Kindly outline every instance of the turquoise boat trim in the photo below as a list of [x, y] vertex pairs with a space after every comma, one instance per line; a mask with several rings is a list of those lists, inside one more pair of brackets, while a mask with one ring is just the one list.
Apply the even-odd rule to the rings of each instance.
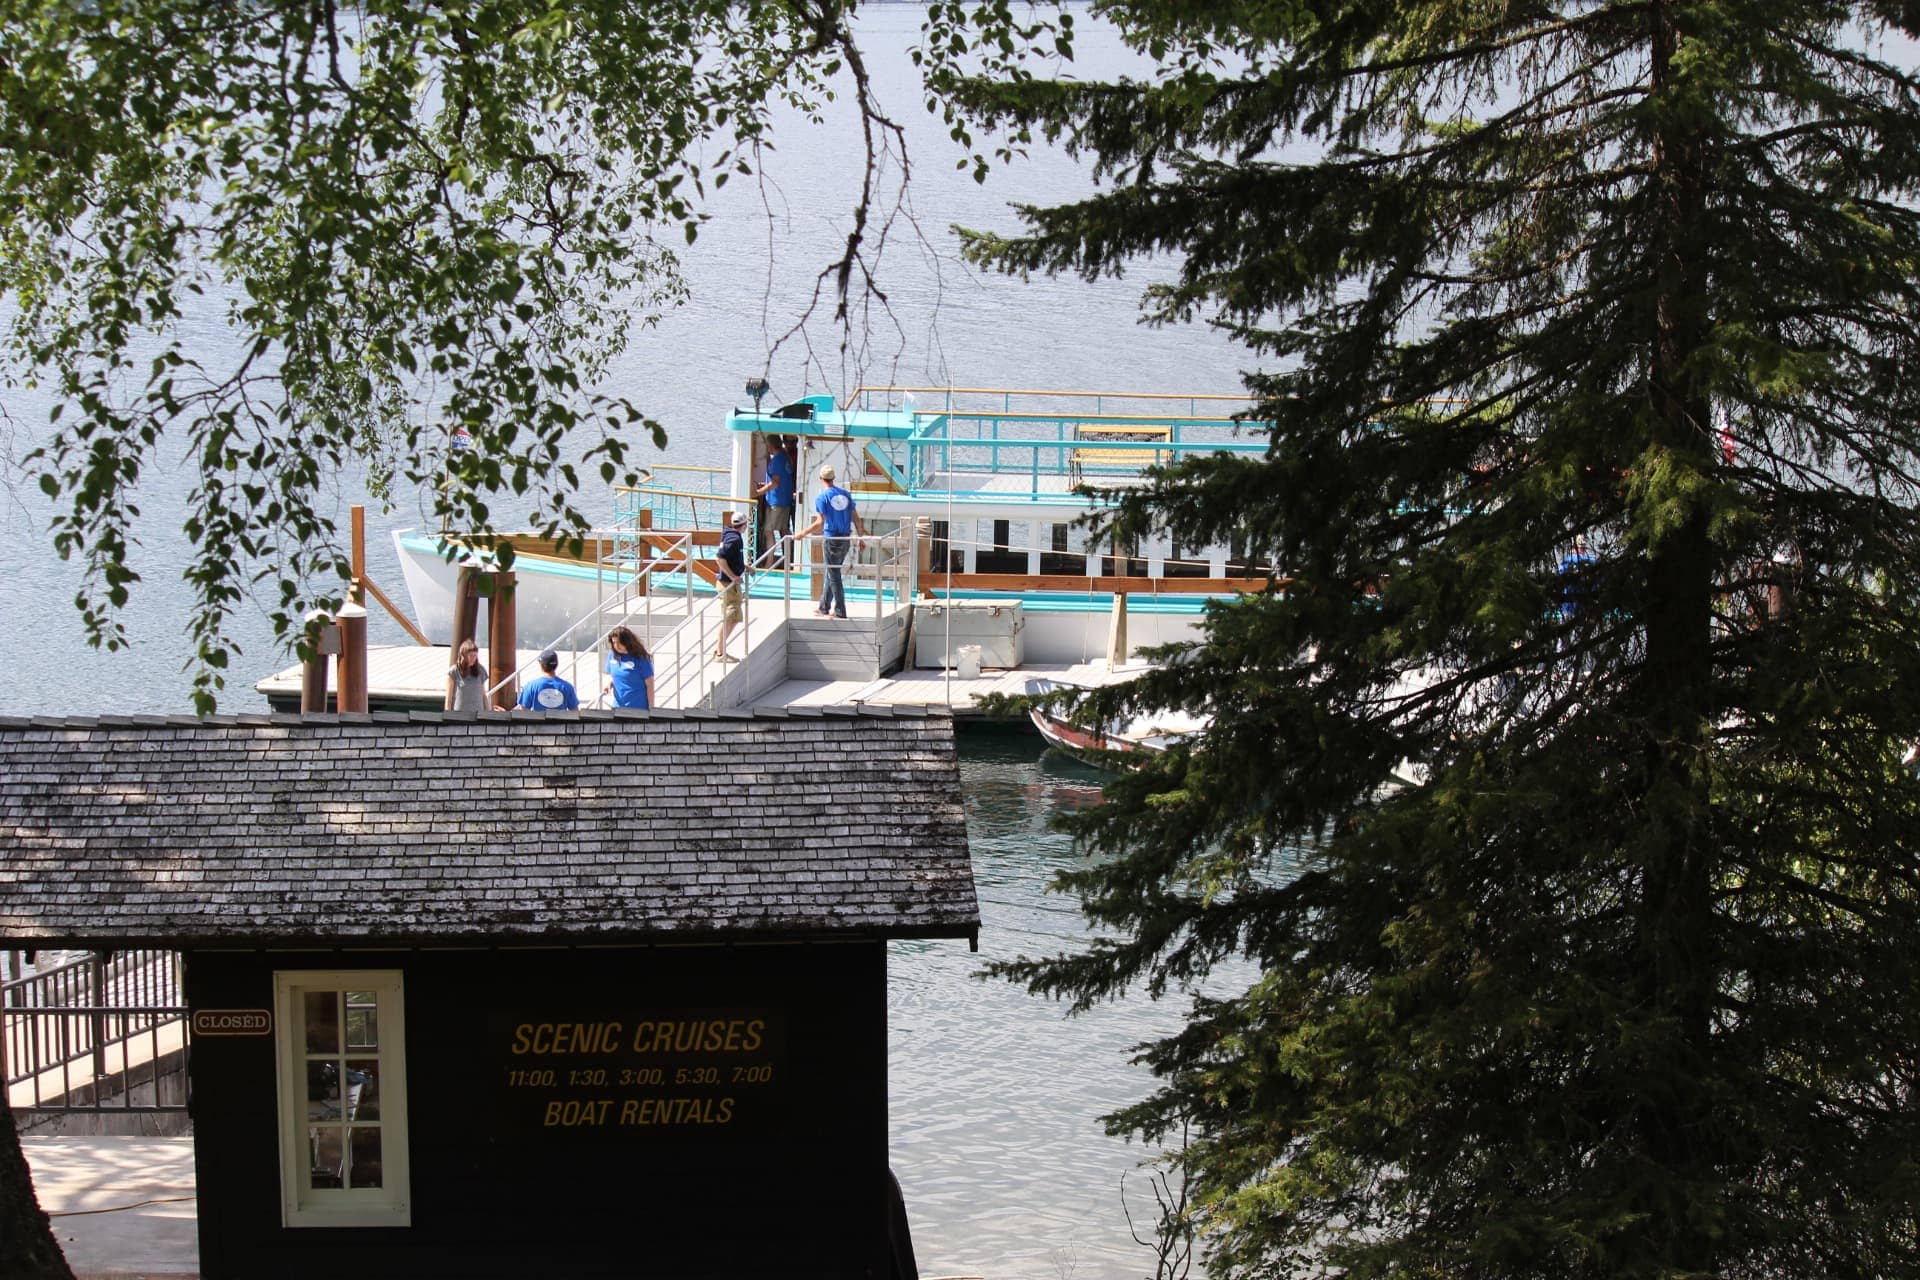
[[[516, 565], [537, 560], [540, 566], [540, 572], [549, 576], [592, 582], [601, 581], [616, 582], [626, 576], [624, 571], [609, 568], [603, 570], [593, 565], [532, 552], [521, 554], [516, 560]], [[439, 538], [416, 535], [402, 535], [401, 544], [404, 549], [424, 553], [445, 559], [443, 551], [444, 544]]]
[[[924, 607], [948, 600], [1002, 603], [1019, 602], [1028, 613], [1106, 613], [1112, 611], [1113, 593], [1083, 593], [1056, 591], [1032, 591], [1012, 592], [981, 589], [957, 589], [950, 594], [940, 589], [937, 579], [921, 582], [921, 591], [934, 590], [936, 597], [915, 602]], [[1238, 593], [1159, 595], [1144, 591], [1127, 593], [1129, 613], [1196, 616], [1203, 612], [1207, 601], [1231, 596]], [[795, 572], [791, 587], [783, 589], [778, 571], [757, 573], [748, 579], [748, 594], [754, 601], [790, 599], [797, 608], [811, 603], [810, 582], [804, 573]], [[655, 573], [656, 595], [668, 600], [686, 591], [685, 575], [677, 573]], [[849, 582], [846, 586], [850, 612], [858, 612], [853, 602], [873, 603], [872, 589]], [[704, 578], [694, 578], [693, 593], [696, 598], [712, 597], [714, 588]]]
[[866, 456], [878, 464], [893, 483], [904, 491], [909, 489], [908, 480], [891, 458], [873, 442], [868, 442], [865, 448]]

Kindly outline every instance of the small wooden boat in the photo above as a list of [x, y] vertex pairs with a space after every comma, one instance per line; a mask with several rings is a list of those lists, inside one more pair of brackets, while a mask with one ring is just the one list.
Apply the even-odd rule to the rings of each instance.
[[[1131, 757], [1140, 758], [1157, 755], [1206, 729], [1207, 720], [1177, 712], [1163, 712], [1093, 729], [1076, 723], [1049, 708], [1030, 707], [1029, 718], [1049, 746], [1088, 764], [1105, 765]], [[1024, 691], [1032, 697], [1071, 687], [1049, 679], [1027, 680]]]

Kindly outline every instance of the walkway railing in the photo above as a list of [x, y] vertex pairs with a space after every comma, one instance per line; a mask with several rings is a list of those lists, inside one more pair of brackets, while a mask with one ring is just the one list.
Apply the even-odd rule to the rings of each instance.
[[50, 1111], [174, 1111], [185, 1107], [186, 1011], [175, 952], [138, 950], [112, 954], [100, 953], [0, 984], [0, 1076], [15, 1109]]
[[[618, 541], [600, 564], [603, 582], [610, 571], [617, 585], [614, 591], [545, 645], [541, 649], [585, 651], [590, 650], [603, 657], [604, 636], [615, 621], [624, 626], [639, 616], [650, 648], [653, 643], [654, 602], [658, 594], [652, 588], [655, 573], [682, 573], [685, 580], [680, 585], [688, 614], [693, 610], [692, 579], [693, 535], [684, 533], [676, 535], [648, 534], [638, 543], [640, 554], [620, 550]], [[517, 683], [537, 668], [537, 657], [519, 664], [511, 674], [486, 689], [489, 703], [499, 689]], [[592, 639], [583, 646], [575, 642], [588, 637]]]
[[[830, 541], [844, 541], [850, 545], [841, 569], [844, 581], [859, 590], [863, 614], [867, 609], [866, 592], [872, 592], [871, 612], [877, 623], [892, 610], [910, 600], [914, 591], [916, 562], [911, 528], [904, 525], [886, 534], [830, 539], [820, 533], [807, 538], [782, 537], [769, 556], [783, 550], [793, 562], [807, 567], [810, 579], [822, 579], [826, 569], [826, 544]], [[788, 617], [792, 613], [791, 577], [787, 578], [783, 606]], [[807, 599], [809, 603], [819, 594], [813, 591]]]
[[[705, 705], [733, 667], [712, 657], [724, 622], [724, 596], [717, 592], [690, 605], [687, 618], [655, 651], [655, 692], [658, 706], [683, 707]], [[872, 631], [873, 666], [880, 667], [885, 618], [911, 600], [916, 576], [912, 531], [903, 527], [884, 535], [851, 537], [842, 575], [858, 594], [848, 614], [864, 618], [870, 609], [875, 624]], [[777, 603], [765, 594], [756, 600], [749, 581], [741, 590], [742, 619], [728, 637], [728, 647], [738, 660], [749, 660], [754, 645], [769, 634], [769, 616], [782, 623], [815, 612], [816, 592], [795, 596], [795, 575], [780, 573], [781, 591], [774, 614], [768, 610]], [[825, 536], [802, 539], [782, 535], [760, 558], [760, 564], [789, 563], [809, 568], [808, 581], [823, 577]]]

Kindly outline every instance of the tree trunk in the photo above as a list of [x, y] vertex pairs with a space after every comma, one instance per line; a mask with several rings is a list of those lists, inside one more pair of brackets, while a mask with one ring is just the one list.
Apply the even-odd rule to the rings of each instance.
[[0, 1275], [12, 1280], [74, 1280], [73, 1274], [54, 1235], [50, 1220], [38, 1203], [11, 1109], [0, 1105]]
[[[1712, 1183], [1711, 1157], [1699, 1129], [1703, 1103], [1696, 1095], [1710, 1049], [1712, 1000], [1715, 983], [1710, 806], [1704, 752], [1713, 713], [1712, 634], [1713, 553], [1706, 502], [1695, 493], [1679, 525], [1657, 535], [1649, 548], [1645, 601], [1646, 683], [1636, 699], [1644, 727], [1642, 792], [1647, 824], [1637, 933], [1644, 1014], [1657, 1030], [1642, 1049], [1645, 1085], [1638, 1135], [1649, 1168], [1662, 1170], [1665, 1184], [1645, 1207], [1656, 1233], [1652, 1252], [1680, 1275], [1706, 1275], [1713, 1270], [1716, 1244], [1683, 1209], [1694, 1188]], [[1657, 124], [1654, 150], [1656, 214], [1650, 264], [1655, 285], [1650, 386], [1654, 438], [1678, 475], [1715, 466], [1710, 399], [1689, 369], [1707, 335], [1699, 238], [1705, 212], [1703, 147], [1696, 131], [1666, 119]], [[1672, 110], [1675, 4], [1654, 3], [1651, 71], [1654, 95]]]

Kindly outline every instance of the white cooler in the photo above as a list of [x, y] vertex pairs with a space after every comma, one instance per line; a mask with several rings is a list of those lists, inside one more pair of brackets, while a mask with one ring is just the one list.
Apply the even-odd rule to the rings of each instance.
[[1019, 601], [956, 600], [915, 606], [915, 666], [936, 668], [958, 665], [963, 647], [978, 647], [981, 667], [1008, 668], [1020, 666], [1023, 658], [1023, 604]]

